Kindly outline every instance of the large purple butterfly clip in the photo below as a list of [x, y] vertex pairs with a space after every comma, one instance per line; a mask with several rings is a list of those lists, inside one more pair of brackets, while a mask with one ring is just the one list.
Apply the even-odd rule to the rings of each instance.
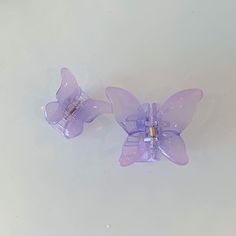
[[127, 166], [137, 162], [151, 162], [160, 160], [162, 155], [163, 155], [176, 164], [183, 165], [187, 164], [188, 160], [184, 142], [180, 135], [190, 122], [199, 101], [200, 101], [204, 93], [199, 89], [192, 89], [180, 91], [169, 98], [163, 105], [159, 105], [156, 103], [148, 104], [150, 103], [141, 104], [138, 99], [127, 91], [120, 88], [110, 87], [105, 90], [108, 98], [112, 104], [112, 109], [116, 119], [120, 126], [127, 132], [128, 136], [124, 143], [120, 160], [121, 166]]

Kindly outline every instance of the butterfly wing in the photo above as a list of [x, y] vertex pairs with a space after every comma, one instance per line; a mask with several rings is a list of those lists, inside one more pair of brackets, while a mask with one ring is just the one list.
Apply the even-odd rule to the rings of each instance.
[[175, 163], [180, 165], [184, 165], [188, 163], [188, 158], [186, 153], [185, 144], [181, 136], [173, 132], [166, 132], [162, 134], [162, 135], [159, 142], [159, 148], [164, 155], [171, 161]]
[[187, 89], [189, 90], [184, 90], [177, 93], [170, 97], [161, 107], [159, 111], [159, 119], [167, 124], [167, 126], [165, 129], [173, 131], [178, 133], [179, 134], [184, 130], [191, 121], [194, 113], [196, 109], [198, 103], [201, 99], [203, 96], [203, 92], [199, 89]]
[[120, 88], [110, 87], [106, 89], [106, 94], [108, 98], [112, 104], [112, 110], [115, 116], [116, 121], [119, 123], [121, 127], [123, 127], [125, 131], [129, 134], [139, 131], [140, 127], [139, 128], [137, 120], [144, 120], [145, 118], [145, 113], [139, 102], [136, 97], [135, 97], [127, 91]]
[[67, 138], [73, 138], [81, 134], [83, 130], [83, 123], [82, 119], [79, 119], [73, 116], [72, 117], [71, 116], [65, 126], [64, 132], [64, 136]]
[[68, 138], [72, 138], [81, 134], [83, 130], [83, 126], [84, 122], [91, 122], [99, 115], [103, 113], [110, 113], [111, 111], [111, 105], [108, 103], [102, 101], [90, 99], [86, 99], [81, 105], [74, 113], [74, 114], [69, 117], [65, 126], [64, 135]]
[[186, 128], [191, 121], [194, 113], [199, 102], [202, 99], [203, 93], [200, 89], [191, 89], [187, 90], [184, 90], [177, 93], [170, 97], [161, 107], [159, 111], [159, 119], [160, 123], [165, 124], [165, 127], [161, 127], [163, 128], [159, 143], [159, 147], [162, 153], [171, 161], [175, 163], [180, 165], [184, 165], [188, 163], [188, 158], [187, 156], [184, 142], [180, 135], [182, 131]]
[[145, 145], [142, 138], [141, 138], [139, 134], [135, 134], [137, 135], [129, 135], [124, 143], [122, 150], [121, 156], [119, 161], [121, 166], [128, 166], [136, 162], [141, 160], [142, 157], [145, 153], [146, 152]]
[[57, 100], [57, 102], [51, 102], [46, 105], [45, 110], [45, 117], [49, 124], [54, 125], [61, 121], [62, 120], [64, 115], [64, 111], [67, 106], [73, 102], [73, 100], [81, 95], [81, 90], [77, 83], [75, 78], [70, 71], [66, 68], [62, 68], [61, 70], [61, 74], [62, 78], [61, 85], [59, 89], [56, 94]]
[[63, 115], [63, 110], [58, 102], [52, 102], [48, 103], [45, 107], [45, 114], [46, 120], [47, 120], [49, 124], [54, 125], [58, 123], [63, 117], [64, 113]]
[[82, 92], [80, 87], [78, 85], [76, 79], [72, 73], [66, 68], [62, 68], [61, 71], [61, 75], [62, 79], [60, 88], [59, 89], [56, 94], [57, 99], [59, 103], [62, 107], [66, 107], [74, 101], [75, 99], [80, 97], [81, 93]]
[[83, 102], [82, 110], [81, 113], [84, 113], [80, 115], [82, 116], [84, 121], [89, 123], [93, 121], [96, 117], [104, 113], [111, 113], [111, 105], [108, 103], [103, 101], [91, 99], [87, 99], [87, 100]]

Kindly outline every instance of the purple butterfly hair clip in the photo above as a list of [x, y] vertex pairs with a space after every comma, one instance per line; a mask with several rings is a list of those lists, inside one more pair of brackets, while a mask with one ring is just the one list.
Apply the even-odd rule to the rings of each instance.
[[123, 146], [120, 162], [121, 166], [127, 166], [137, 162], [151, 162], [160, 160], [161, 154], [167, 157], [171, 161], [180, 165], [184, 165], [188, 163], [188, 158], [187, 156], [184, 142], [180, 135], [190, 122], [197, 105], [203, 96], [203, 92], [199, 89], [192, 89], [180, 91], [172, 96], [162, 105], [155, 103], [150, 104], [148, 103], [141, 105], [137, 98], [124, 89], [112, 87], [106, 88], [106, 94], [108, 98], [112, 103], [112, 107], [116, 120], [125, 131], [127, 132], [128, 136]]
[[72, 73], [66, 68], [62, 68], [61, 71], [62, 82], [60, 87], [56, 94], [57, 101], [48, 103], [45, 108], [45, 115], [47, 122], [58, 130], [67, 138], [72, 138], [77, 136], [81, 134], [83, 130], [83, 126], [85, 122], [88, 123], [92, 122], [98, 115], [105, 113], [111, 113], [111, 105], [106, 102], [92, 99], [87, 96], [81, 89], [78, 85], [76, 80]]

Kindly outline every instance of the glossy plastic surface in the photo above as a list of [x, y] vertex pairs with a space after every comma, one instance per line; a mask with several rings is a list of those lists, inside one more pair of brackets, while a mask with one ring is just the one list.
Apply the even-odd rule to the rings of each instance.
[[110, 87], [106, 89], [107, 98], [112, 102], [112, 107], [116, 120], [124, 130], [128, 133], [128, 137], [124, 143], [120, 160], [120, 164], [123, 166], [127, 166], [136, 162], [151, 162], [160, 160], [161, 153], [165, 155], [170, 161], [180, 165], [185, 165], [188, 161], [184, 142], [180, 135], [190, 122], [196, 109], [198, 103], [204, 95], [200, 89], [190, 89], [181, 91], [172, 96], [161, 106], [155, 103], [150, 104], [146, 103], [142, 105], [137, 99], [126, 90], [119, 88]]
[[81, 134], [83, 130], [83, 126], [84, 122], [90, 123], [98, 116], [104, 113], [111, 113], [111, 107], [109, 103], [102, 101], [91, 99], [84, 93], [78, 85], [76, 80], [72, 73], [66, 68], [62, 68], [61, 71], [62, 80], [61, 85], [59, 89], [56, 94], [57, 101], [51, 102], [46, 105], [45, 110], [45, 115], [47, 122], [58, 130], [67, 138], [72, 138], [77, 136]]

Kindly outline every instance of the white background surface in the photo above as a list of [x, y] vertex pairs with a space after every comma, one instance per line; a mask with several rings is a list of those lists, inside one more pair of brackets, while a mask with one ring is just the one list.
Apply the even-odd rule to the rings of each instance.
[[[134, 0], [63, 0], [20, 1], [0, 0], [0, 77], [1, 121], [0, 144], [0, 236], [92, 236], [97, 235], [134, 236], [179, 236], [236, 236], [236, 190], [235, 111], [236, 65], [236, 4], [235, 0], [218, 1], [204, 0], [150, 0], [146, 1]], [[187, 145], [191, 163], [185, 167], [179, 167], [166, 160], [152, 164], [138, 164], [125, 168], [119, 167], [118, 160], [122, 144], [126, 135], [110, 116], [102, 116], [86, 128], [82, 136], [72, 140], [67, 141], [46, 123], [40, 107], [53, 99], [60, 83], [59, 69], [63, 66], [69, 67], [77, 77], [81, 86], [94, 98], [105, 99], [104, 90], [106, 86], [118, 86], [126, 88], [138, 96], [141, 101], [163, 101], [170, 95], [179, 90], [192, 87], [202, 88], [205, 94], [192, 123], [183, 135]]]

